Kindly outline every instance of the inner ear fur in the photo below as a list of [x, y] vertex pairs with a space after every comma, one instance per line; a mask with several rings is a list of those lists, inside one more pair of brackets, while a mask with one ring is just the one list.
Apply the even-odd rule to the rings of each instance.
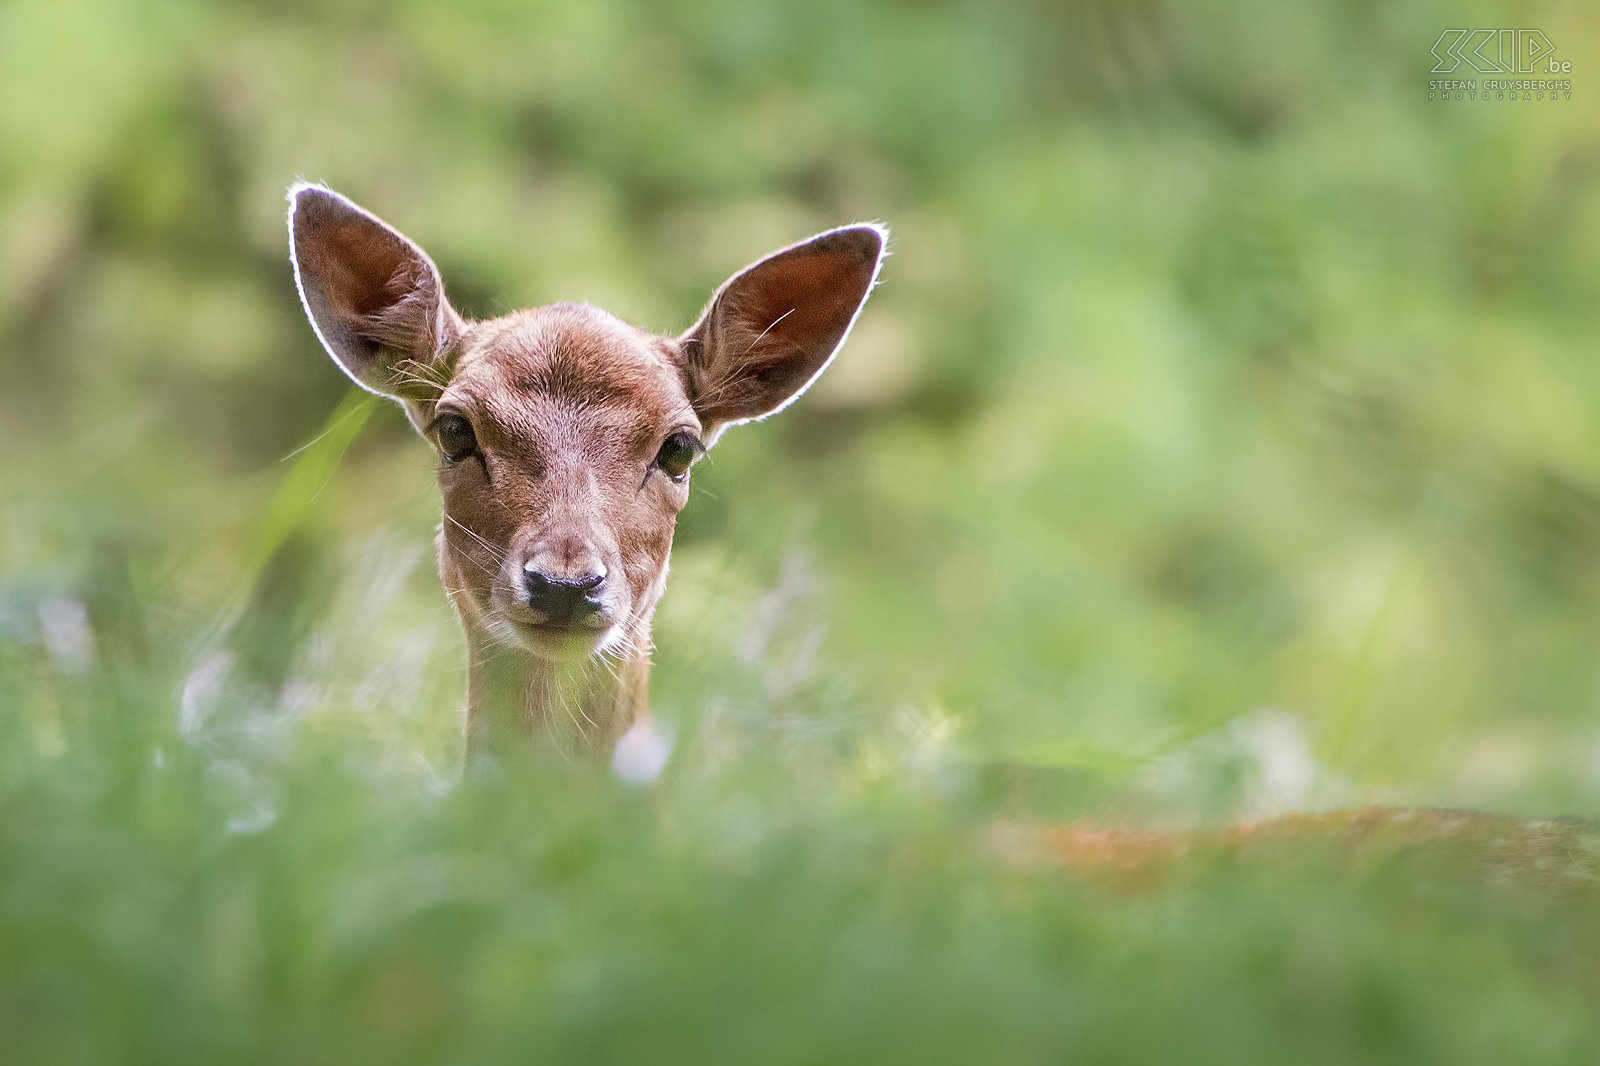
[[296, 282], [308, 318], [327, 352], [354, 381], [371, 391], [402, 400], [432, 399], [449, 379], [449, 356], [462, 331], [462, 319], [448, 303], [438, 269], [421, 248], [394, 228], [345, 197], [324, 186], [301, 183], [289, 189], [289, 232]]
[[878, 276], [887, 242], [888, 228], [874, 224], [858, 224], [830, 230], [776, 252], [730, 277], [715, 293], [697, 323], [679, 338], [688, 390], [698, 416], [708, 429], [765, 417], [790, 404], [821, 374], [843, 343]]

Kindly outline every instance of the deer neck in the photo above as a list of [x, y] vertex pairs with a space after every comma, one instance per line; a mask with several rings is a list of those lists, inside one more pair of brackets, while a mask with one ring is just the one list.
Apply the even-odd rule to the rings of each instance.
[[469, 759], [504, 752], [543, 739], [566, 751], [607, 748], [647, 711], [649, 629], [625, 643], [632, 649], [621, 657], [599, 656], [573, 662], [554, 662], [506, 645], [472, 626], [467, 639], [469, 660], [467, 730]]

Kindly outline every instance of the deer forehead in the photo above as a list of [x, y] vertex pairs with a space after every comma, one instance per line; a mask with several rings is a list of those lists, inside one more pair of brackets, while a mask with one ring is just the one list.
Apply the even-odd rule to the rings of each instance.
[[699, 430], [670, 341], [630, 325], [601, 310], [585, 305], [559, 304], [516, 313], [472, 327], [462, 341], [461, 354], [449, 386], [439, 401], [441, 407], [466, 407], [476, 412], [504, 447], [535, 441], [593, 446], [596, 437], [636, 451], [660, 444], [654, 437], [679, 427]]

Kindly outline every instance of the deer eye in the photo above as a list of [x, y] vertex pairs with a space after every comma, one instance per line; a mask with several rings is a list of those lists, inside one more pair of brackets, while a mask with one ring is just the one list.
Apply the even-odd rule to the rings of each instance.
[[436, 420], [434, 426], [440, 448], [447, 462], [455, 463], [477, 452], [477, 440], [471, 425], [464, 417], [447, 413]]
[[704, 451], [704, 447], [697, 438], [687, 431], [678, 431], [669, 436], [658, 451], [654, 464], [673, 482], [682, 482], [696, 458]]

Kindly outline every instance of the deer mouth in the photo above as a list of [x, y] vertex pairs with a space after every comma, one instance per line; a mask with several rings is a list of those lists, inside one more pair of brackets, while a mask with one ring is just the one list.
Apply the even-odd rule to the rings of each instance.
[[617, 626], [601, 620], [600, 616], [591, 616], [586, 619], [559, 625], [519, 618], [506, 618], [507, 624], [517, 643], [536, 656], [554, 661], [571, 661], [592, 657], [613, 638]]

